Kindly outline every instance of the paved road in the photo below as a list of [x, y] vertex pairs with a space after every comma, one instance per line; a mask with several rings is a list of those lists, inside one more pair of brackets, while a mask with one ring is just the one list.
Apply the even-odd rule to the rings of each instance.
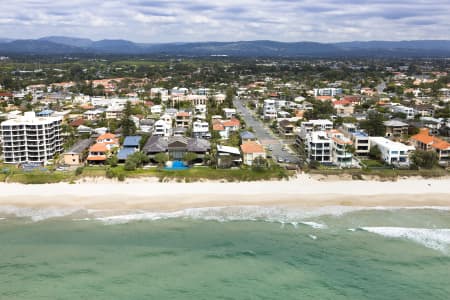
[[284, 162], [287, 158], [291, 163], [298, 163], [299, 159], [297, 155], [292, 152], [287, 151], [282, 149], [285, 144], [277, 137], [272, 133], [270, 129], [266, 127], [262, 121], [254, 116], [250, 110], [246, 107], [240, 99], [236, 98], [233, 102], [235, 107], [237, 111], [246, 122], [247, 128], [252, 127], [257, 138], [266, 148], [269, 146], [272, 148], [272, 157], [276, 160], [280, 157]]

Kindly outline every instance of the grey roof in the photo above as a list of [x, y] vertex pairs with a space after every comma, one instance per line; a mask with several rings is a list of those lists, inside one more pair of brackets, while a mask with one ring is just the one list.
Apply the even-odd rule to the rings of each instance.
[[166, 152], [168, 149], [168, 142], [163, 137], [157, 136], [151, 136], [153, 137], [149, 138], [142, 150], [146, 153], [155, 153]]
[[79, 141], [72, 146], [70, 150], [65, 153], [72, 153], [79, 154], [81, 153], [89, 147], [91, 143], [91, 140], [89, 139], [85, 139]]
[[147, 142], [143, 149], [145, 153], [156, 153], [165, 152], [169, 150], [169, 145], [171, 145], [178, 142], [185, 145], [180, 147], [175, 147], [172, 149], [179, 148], [186, 148], [186, 151], [193, 152], [206, 152], [211, 149], [210, 142], [204, 139], [198, 138], [189, 138], [177, 136], [169, 137], [167, 141], [164, 137], [156, 136], [152, 136]]
[[191, 152], [206, 152], [210, 150], [211, 148], [210, 142], [207, 140], [199, 138], [189, 138], [188, 141], [188, 151]]
[[408, 126], [408, 124], [398, 120], [388, 120], [390, 121], [385, 121], [383, 122], [385, 126], [390, 127], [403, 127]]

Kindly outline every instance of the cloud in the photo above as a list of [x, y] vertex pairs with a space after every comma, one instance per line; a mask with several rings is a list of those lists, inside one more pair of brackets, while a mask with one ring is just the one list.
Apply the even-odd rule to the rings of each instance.
[[62, 1], [42, 0], [16, 0], [2, 3], [2, 11], [9, 12], [0, 16], [0, 37], [13, 38], [36, 38], [48, 35], [64, 35], [84, 37], [93, 39], [118, 38], [142, 42], [209, 41], [225, 41], [266, 39], [284, 41], [309, 41], [328, 42], [358, 40], [401, 40], [424, 39], [450, 39], [448, 31], [450, 24], [448, 17], [450, 2], [439, 0], [395, 0], [301, 0], [211, 0], [207, 2], [200, 0], [115, 0], [103, 1], [81, 0]]

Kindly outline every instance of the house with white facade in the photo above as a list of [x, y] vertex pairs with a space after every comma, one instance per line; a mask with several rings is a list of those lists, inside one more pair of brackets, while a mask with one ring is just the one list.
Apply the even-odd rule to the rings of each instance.
[[263, 118], [266, 119], [276, 119], [277, 117], [276, 100], [270, 99], [266, 99], [265, 101], [264, 99], [263, 112]]
[[200, 121], [199, 120], [194, 122], [193, 121], [192, 132], [193, 137], [200, 138], [204, 138], [208, 139], [211, 138], [211, 134], [209, 130], [209, 126], [208, 122]]
[[308, 155], [308, 160], [312, 161], [316, 161], [325, 164], [329, 164], [333, 163], [332, 150], [333, 144], [332, 140], [325, 131], [314, 131], [307, 134], [306, 139], [306, 148]]
[[390, 165], [405, 166], [409, 166], [410, 162], [409, 156], [411, 152], [415, 150], [415, 147], [406, 145], [399, 142], [395, 142], [383, 137], [370, 137], [370, 143], [371, 147], [377, 146], [380, 151], [382, 160], [386, 163]]

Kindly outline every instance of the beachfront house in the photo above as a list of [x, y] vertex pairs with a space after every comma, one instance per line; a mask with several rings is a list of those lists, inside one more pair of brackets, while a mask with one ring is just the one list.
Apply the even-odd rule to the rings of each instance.
[[140, 142], [142, 138], [141, 136], [128, 136], [124, 138], [123, 146], [119, 151], [117, 155], [118, 160], [119, 162], [123, 162], [131, 155], [140, 149]]
[[89, 153], [87, 159], [88, 163], [93, 164], [101, 164], [106, 162], [106, 161], [111, 155], [114, 150], [119, 147], [119, 140], [114, 134], [110, 133], [106, 133], [101, 135], [96, 139], [96, 143], [89, 148]]
[[185, 154], [189, 152], [197, 154], [197, 158], [193, 163], [202, 163], [206, 155], [210, 153], [211, 147], [209, 141], [203, 139], [197, 138], [177, 137], [173, 136], [168, 138], [165, 138], [157, 136], [152, 136], [147, 142], [143, 148], [143, 152], [147, 154], [150, 159], [154, 161], [155, 156], [159, 153], [164, 153], [168, 154], [171, 160], [183, 160]]
[[239, 166], [242, 162], [241, 154], [239, 148], [227, 146], [219, 145], [217, 145], [217, 166], [220, 168], [226, 168], [235, 167]]
[[258, 142], [254, 141], [250, 141], [248, 142], [244, 142], [241, 146], [240, 145], [243, 156], [243, 163], [250, 166], [252, 165], [254, 160], [259, 157], [265, 159], [266, 157], [266, 153], [263, 146]]
[[437, 154], [438, 158], [439, 164], [443, 166], [450, 166], [450, 143], [444, 140], [434, 136], [430, 134], [430, 130], [427, 128], [422, 128], [419, 133], [411, 137], [410, 139], [414, 146], [419, 150], [429, 151], [433, 151]]
[[405, 167], [409, 166], [410, 162], [409, 156], [411, 152], [416, 149], [412, 146], [408, 146], [402, 143], [392, 141], [383, 137], [370, 137], [370, 141], [371, 147], [377, 146], [381, 153], [381, 158], [386, 164], [398, 166], [405, 166]]
[[63, 160], [65, 165], [74, 166], [78, 166], [83, 164], [86, 158], [88, 153], [88, 149], [91, 143], [91, 139], [85, 139], [79, 141], [71, 147], [68, 151], [63, 154]]

